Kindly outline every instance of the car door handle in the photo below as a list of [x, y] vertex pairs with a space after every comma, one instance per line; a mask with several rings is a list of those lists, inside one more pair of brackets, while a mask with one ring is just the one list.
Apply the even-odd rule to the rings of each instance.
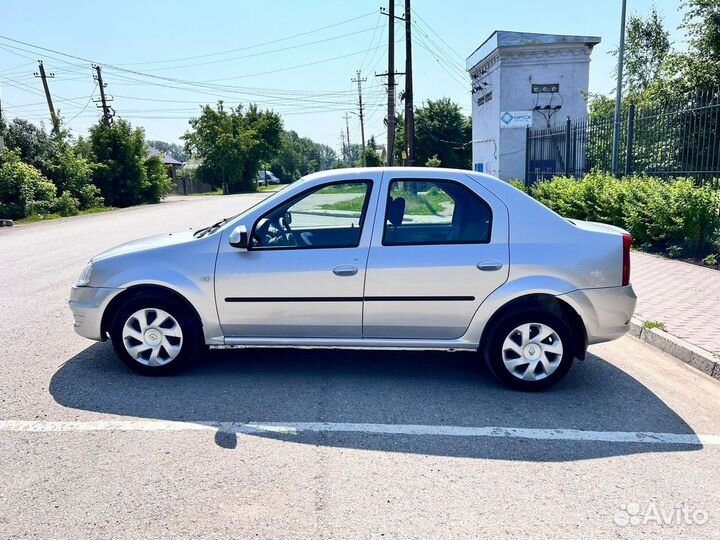
[[350, 265], [341, 265], [336, 267], [332, 270], [335, 275], [340, 276], [352, 276], [358, 273], [358, 268], [354, 266]]
[[488, 261], [482, 261], [476, 265], [479, 270], [484, 271], [496, 271], [501, 269], [503, 265], [500, 261], [494, 260]]

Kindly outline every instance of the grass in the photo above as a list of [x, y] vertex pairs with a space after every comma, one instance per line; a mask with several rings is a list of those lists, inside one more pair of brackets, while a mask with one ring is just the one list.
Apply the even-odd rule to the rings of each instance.
[[222, 189], [218, 189], [213, 191], [201, 193], [193, 193], [189, 195], [191, 196], [214, 196], [221, 195], [223, 194]]
[[322, 205], [321, 208], [325, 210], [346, 211], [357, 212], [361, 212], [364, 204], [365, 197], [361, 196], [356, 198], [345, 200], [335, 202]]
[[[267, 192], [272, 192], [277, 191], [284, 188], [287, 185], [279, 184], [281, 185], [277, 185], [262, 186], [258, 186], [257, 191], [262, 193]], [[218, 189], [209, 192], [199, 193], [192, 193], [188, 196], [218, 196], [223, 195], [222, 189]], [[252, 193], [254, 192], [248, 191], [242, 193]]]
[[649, 321], [644, 321], [642, 326], [646, 329], [658, 329], [667, 332], [667, 328], [664, 322], [659, 321], [647, 320]]
[[[65, 217], [75, 217], [73, 216], [62, 216], [58, 214], [48, 214], [44, 215], [32, 215], [18, 220], [14, 220], [14, 224], [25, 224], [58, 219]], [[87, 215], [110, 212], [118, 209], [114, 207], [100, 207], [98, 208], [92, 208], [80, 211], [77, 215]]]
[[[417, 193], [397, 190], [392, 192], [393, 199], [400, 197], [404, 198], [406, 203], [405, 211], [405, 215], [436, 215], [441, 215], [446, 210], [445, 203], [452, 203], [452, 199], [445, 193], [432, 187], [428, 192]], [[351, 211], [361, 212], [364, 200], [364, 197], [357, 197], [357, 198], [329, 203], [321, 207], [326, 210]], [[348, 186], [351, 188], [356, 188], [360, 186]], [[343, 191], [353, 193], [356, 191]]]
[[357, 193], [361, 194], [366, 192], [367, 188], [365, 184], [361, 183], [356, 183], [354, 184], [343, 184], [332, 186], [329, 190], [338, 193]]

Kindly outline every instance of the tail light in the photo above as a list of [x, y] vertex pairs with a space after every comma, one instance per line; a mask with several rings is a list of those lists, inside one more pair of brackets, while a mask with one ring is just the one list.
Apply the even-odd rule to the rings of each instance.
[[630, 282], [630, 272], [631, 268], [630, 257], [630, 248], [632, 244], [632, 236], [625, 234], [627, 235], [623, 235], [623, 263], [622, 282], [622, 286], [627, 286]]

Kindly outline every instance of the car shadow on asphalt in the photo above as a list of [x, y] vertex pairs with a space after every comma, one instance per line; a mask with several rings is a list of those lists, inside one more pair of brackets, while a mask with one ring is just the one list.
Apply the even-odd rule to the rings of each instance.
[[[334, 423], [568, 429], [591, 431], [650, 432], [693, 434], [691, 427], [643, 384], [603, 359], [590, 353], [584, 362], [577, 362], [563, 381], [548, 391], [537, 393], [516, 392], [500, 386], [480, 364], [476, 355], [470, 353], [259, 349], [207, 352], [195, 367], [176, 376], [159, 378], [138, 376], [121, 364], [108, 343], [94, 344], [63, 364], [51, 379], [49, 391], [59, 405], [73, 409], [151, 419], [212, 423], [231, 422], [329, 422]], [[301, 432], [295, 435], [266, 432], [251, 435], [296, 443], [360, 449], [488, 459], [538, 461], [571, 461], [642, 453], [699, 450], [701, 445], [590, 441], [542, 440], [514, 438], [322, 432]], [[239, 443], [237, 434], [217, 431], [214, 443], [232, 449]]]

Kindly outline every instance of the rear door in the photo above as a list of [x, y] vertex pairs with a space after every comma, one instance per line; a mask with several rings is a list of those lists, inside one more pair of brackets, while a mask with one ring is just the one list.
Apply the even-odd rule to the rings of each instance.
[[508, 220], [507, 210], [503, 203], [473, 179], [461, 174], [429, 171], [421, 175], [416, 172], [394, 172], [385, 174], [369, 253], [364, 297], [363, 338], [401, 338], [450, 339], [462, 337], [477, 309], [488, 295], [507, 280], [509, 269]]

